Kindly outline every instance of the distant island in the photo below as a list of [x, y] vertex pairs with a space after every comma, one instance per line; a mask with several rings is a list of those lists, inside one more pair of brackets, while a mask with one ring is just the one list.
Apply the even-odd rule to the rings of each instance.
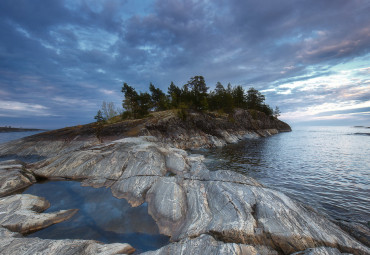
[[0, 127], [0, 132], [17, 132], [34, 131], [44, 131], [44, 129], [38, 129], [22, 128], [15, 128], [10, 126], [6, 126], [4, 127]]

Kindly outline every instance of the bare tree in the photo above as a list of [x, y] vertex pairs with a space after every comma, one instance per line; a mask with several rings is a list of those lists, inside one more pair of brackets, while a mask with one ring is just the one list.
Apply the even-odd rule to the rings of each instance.
[[114, 109], [116, 108], [113, 102], [108, 102], [103, 101], [102, 105], [102, 109], [103, 115], [106, 120], [108, 120], [118, 115], [117, 111]]

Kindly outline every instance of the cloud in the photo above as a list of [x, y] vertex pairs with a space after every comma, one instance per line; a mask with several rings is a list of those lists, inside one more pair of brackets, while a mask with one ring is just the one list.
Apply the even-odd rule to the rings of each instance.
[[79, 106], [88, 107], [95, 106], [95, 103], [91, 102], [90, 102], [87, 100], [82, 100], [79, 98], [69, 98], [58, 96], [55, 97], [51, 99], [59, 105], [62, 105], [70, 107], [74, 107]]
[[112, 95], [116, 93], [116, 91], [112, 90], [100, 89], [99, 91], [107, 95]]
[[[20, 1], [2, 0], [0, 4], [0, 73], [1, 95], [3, 100], [35, 105], [39, 104], [49, 108], [44, 110], [78, 120], [78, 114], [91, 117], [92, 122], [97, 108], [103, 100], [119, 103], [121, 99], [119, 95], [122, 82], [127, 82], [139, 91], [146, 91], [150, 81], [165, 91], [172, 80], [180, 87], [193, 75], [203, 75], [209, 87], [213, 87], [218, 81], [256, 88], [265, 92], [268, 103], [281, 106], [283, 112], [298, 112], [303, 109], [335, 100], [360, 104], [367, 100], [369, 83], [370, 27], [370, 3], [366, 0], [349, 1], [345, 0], [329, 1], [312, 0], [292, 1], [285, 0], [279, 1], [268, 0], [262, 2], [247, 0], [175, 0], [135, 1], [104, 0]], [[340, 72], [350, 70], [350, 74]]]
[[6, 101], [0, 100], [0, 115], [2, 116], [13, 117], [26, 116], [30, 114], [37, 116], [50, 116], [54, 115], [49, 112], [49, 108], [39, 104], [34, 104], [21, 102], [13, 101]]

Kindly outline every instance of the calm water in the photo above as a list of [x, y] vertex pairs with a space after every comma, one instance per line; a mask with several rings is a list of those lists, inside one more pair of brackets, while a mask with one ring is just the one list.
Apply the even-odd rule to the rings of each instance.
[[206, 163], [211, 170], [230, 169], [251, 176], [267, 186], [281, 191], [301, 201], [310, 205], [335, 219], [347, 220], [369, 225], [370, 216], [370, 128], [342, 127], [307, 127], [295, 129], [291, 132], [264, 138], [251, 139], [235, 144], [216, 149], [191, 152], [206, 155]]
[[19, 139], [24, 137], [33, 135], [39, 133], [44, 132], [46, 131], [27, 131], [25, 132], [0, 132], [0, 144], [3, 143], [14, 140]]
[[45, 229], [36, 232], [29, 235], [31, 237], [38, 237], [48, 239], [72, 239], [97, 240], [106, 243], [129, 243], [139, 252], [151, 250], [155, 250], [169, 243], [169, 237], [160, 234], [156, 223], [148, 213], [146, 203], [133, 209], [125, 199], [118, 199], [112, 196], [110, 189], [102, 188], [97, 189], [90, 187], [82, 187], [79, 182], [65, 181], [51, 181], [32, 185], [23, 194], [31, 194], [44, 197], [51, 203], [51, 207], [44, 212], [50, 212], [67, 209], [79, 209], [79, 211], [69, 220], [51, 226]]

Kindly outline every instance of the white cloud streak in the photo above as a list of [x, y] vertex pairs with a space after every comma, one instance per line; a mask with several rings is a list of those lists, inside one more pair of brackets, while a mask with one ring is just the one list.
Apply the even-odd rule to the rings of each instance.
[[38, 104], [27, 103], [15, 101], [0, 101], [0, 115], [3, 116], [11, 117], [26, 116], [54, 116], [48, 110], [50, 109], [49, 108], [45, 106]]

